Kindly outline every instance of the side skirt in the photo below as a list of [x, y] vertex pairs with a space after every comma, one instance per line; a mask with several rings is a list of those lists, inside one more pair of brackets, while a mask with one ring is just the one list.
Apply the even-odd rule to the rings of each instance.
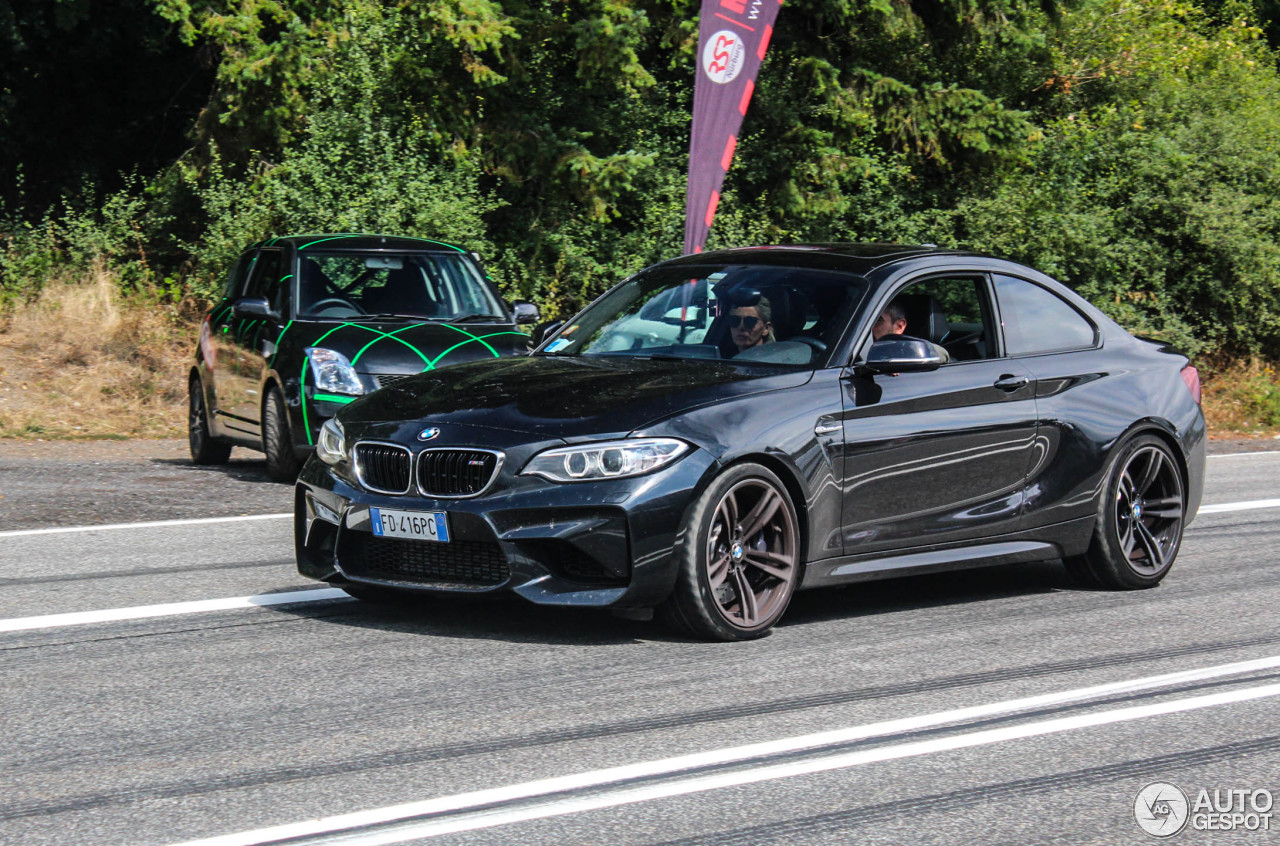
[[847, 555], [808, 563], [799, 588], [804, 589], [921, 574], [1045, 560], [1080, 553], [1087, 547], [1095, 519], [1089, 516], [1057, 524], [987, 539], [984, 543], [918, 547], [891, 554]]

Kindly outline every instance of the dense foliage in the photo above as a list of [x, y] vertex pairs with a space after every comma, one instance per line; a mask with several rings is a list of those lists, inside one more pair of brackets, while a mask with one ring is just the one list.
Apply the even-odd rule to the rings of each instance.
[[[698, 3], [694, 0], [345, 0], [154, 0], [144, 19], [103, 20], [110, 0], [0, 0], [0, 69], [7, 75], [0, 103], [0, 142], [15, 161], [49, 148], [48, 128], [24, 122], [43, 90], [26, 77], [54, 73], [49, 45], [61, 35], [86, 39], [85, 26], [104, 30], [100, 50], [151, 62], [153, 81], [134, 80], [138, 105], [99, 153], [86, 144], [66, 149], [64, 173], [15, 166], [0, 175], [0, 290], [24, 297], [60, 267], [96, 260], [117, 264], [128, 285], [168, 285], [176, 293], [208, 294], [235, 249], [265, 234], [304, 230], [377, 230], [457, 240], [483, 252], [510, 296], [530, 298], [554, 313], [574, 309], [629, 272], [680, 249]], [[1280, 356], [1280, 77], [1270, 39], [1276, 35], [1276, 2], [1233, 0], [789, 0], [782, 10], [708, 246], [803, 240], [923, 241], [974, 248], [1027, 261], [1073, 285], [1131, 328], [1177, 341], [1191, 351]], [[59, 107], [92, 114], [115, 80], [80, 67], [87, 79]], [[179, 141], [155, 131], [149, 104], [167, 95], [188, 133]], [[198, 103], [171, 94], [179, 74], [201, 93]], [[139, 152], [126, 166], [118, 152], [130, 142]]]

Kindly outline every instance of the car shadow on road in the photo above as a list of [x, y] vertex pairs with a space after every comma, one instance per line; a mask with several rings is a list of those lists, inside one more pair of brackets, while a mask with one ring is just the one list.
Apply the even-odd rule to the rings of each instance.
[[194, 472], [208, 473], [243, 482], [276, 484], [267, 473], [265, 459], [233, 459], [223, 465], [196, 465], [188, 458], [151, 458], [150, 463], [163, 466], [185, 468]]
[[1067, 574], [1061, 562], [1055, 561], [1011, 564], [942, 573], [902, 577], [801, 592], [795, 596], [779, 626], [802, 625], [834, 620], [978, 603], [1016, 597], [1093, 590], [1079, 585]]
[[472, 597], [428, 597], [402, 604], [385, 604], [357, 600], [326, 603], [322, 606], [281, 606], [277, 611], [332, 624], [406, 634], [436, 637], [574, 646], [595, 646], [681, 639], [654, 623], [621, 619], [601, 610], [537, 606], [512, 596]]
[[[284, 606], [278, 611], [338, 625], [424, 636], [577, 646], [610, 646], [658, 642], [697, 643], [698, 639], [675, 633], [657, 621], [624, 620], [601, 610], [537, 606], [510, 595], [486, 597], [427, 597], [397, 606], [356, 600], [315, 606]], [[788, 628], [881, 615], [1084, 589], [1072, 582], [1059, 561], [1030, 564], [1018, 564], [948, 573], [897, 578], [844, 587], [803, 591], [796, 595], [778, 628]]]

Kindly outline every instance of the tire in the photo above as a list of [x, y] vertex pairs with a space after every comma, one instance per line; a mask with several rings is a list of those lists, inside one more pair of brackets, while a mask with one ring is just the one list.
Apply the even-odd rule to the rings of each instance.
[[232, 447], [228, 444], [216, 440], [210, 433], [203, 389], [200, 379], [194, 376], [189, 381], [189, 446], [193, 463], [197, 465], [219, 465], [228, 463]]
[[1178, 463], [1164, 441], [1154, 435], [1139, 435], [1120, 449], [1107, 475], [1106, 486], [1099, 500], [1096, 523], [1089, 548], [1083, 555], [1067, 560], [1068, 571], [1090, 577], [1106, 589], [1127, 590], [1150, 588], [1160, 583], [1171, 567], [1179, 550], [1185, 523], [1185, 501], [1184, 484]]
[[752, 462], [734, 465], [717, 478], [695, 502], [683, 539], [676, 551], [678, 571], [673, 595], [658, 609], [665, 622], [679, 630], [712, 640], [737, 641], [763, 637], [784, 613], [799, 581], [801, 540], [795, 508], [785, 486], [771, 470]]
[[267, 472], [271, 479], [278, 482], [293, 483], [296, 479], [302, 463], [294, 454], [293, 441], [283, 399], [278, 389], [272, 387], [268, 392], [263, 408], [263, 424], [262, 433], [263, 451], [266, 456]]

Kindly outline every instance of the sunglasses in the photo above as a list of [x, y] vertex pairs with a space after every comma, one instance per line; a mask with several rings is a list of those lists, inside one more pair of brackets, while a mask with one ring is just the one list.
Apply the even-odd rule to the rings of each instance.
[[744, 328], [749, 331], [754, 329], [760, 321], [760, 317], [750, 316], [730, 316], [730, 323], [733, 328]]

